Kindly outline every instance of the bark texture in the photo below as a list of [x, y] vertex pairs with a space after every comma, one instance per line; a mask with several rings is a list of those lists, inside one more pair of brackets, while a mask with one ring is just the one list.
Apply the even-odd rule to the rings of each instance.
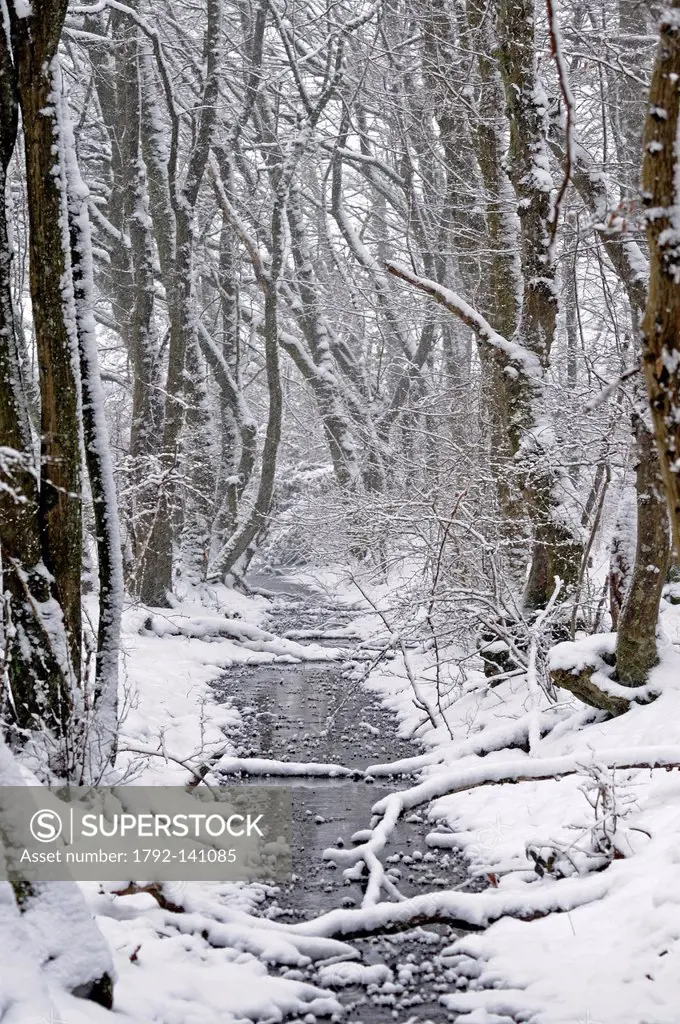
[[[636, 411], [633, 417], [637, 506], [637, 536], [635, 558], [625, 591], [621, 592], [616, 574], [611, 575], [612, 619], [618, 634], [617, 657], [620, 681], [628, 685], [642, 684], [657, 661], [656, 634], [660, 599], [669, 557], [668, 517], [663, 476], [651, 426], [648, 422], [642, 388], [635, 388]], [[634, 336], [640, 334], [639, 326], [648, 304], [645, 259], [636, 242], [628, 234], [606, 229], [606, 215], [611, 203], [605, 176], [595, 172], [586, 154], [577, 144], [573, 181], [586, 207], [599, 227], [600, 240], [615, 271], [624, 286], [628, 298]]]
[[649, 107], [645, 126], [642, 180], [650, 258], [649, 288], [647, 305], [642, 326], [642, 349], [643, 363], [676, 548], [680, 550], [680, 199], [677, 182], [677, 137], [680, 106], [680, 2], [674, 0], [661, 22], [659, 46], [649, 94]]
[[41, 458], [38, 509], [44, 564], [54, 580], [55, 592], [64, 617], [73, 676], [80, 678], [81, 651], [82, 501], [80, 406], [77, 345], [74, 324], [68, 322], [66, 289], [70, 278], [68, 229], [66, 223], [63, 184], [54, 172], [56, 147], [60, 146], [56, 130], [55, 62], [58, 44], [67, 7], [65, 0], [44, 0], [33, 5], [31, 16], [20, 18], [10, 10], [12, 44], [24, 133], [29, 223], [30, 285], [41, 394]]
[[666, 579], [670, 550], [667, 512], [664, 501], [658, 463], [655, 454], [652, 435], [642, 414], [637, 414], [634, 421], [637, 450], [636, 487], [638, 516], [635, 566], [617, 624], [617, 641], [616, 658], [617, 680], [624, 685], [637, 686], [644, 684], [651, 669], [658, 661], [656, 635], [661, 593]]

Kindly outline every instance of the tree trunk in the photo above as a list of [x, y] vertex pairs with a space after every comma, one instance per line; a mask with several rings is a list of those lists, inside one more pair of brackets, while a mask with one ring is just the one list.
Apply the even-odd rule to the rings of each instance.
[[2, 563], [2, 587], [6, 603], [5, 633], [6, 711], [20, 729], [45, 728], [63, 732], [68, 723], [71, 706], [71, 692], [65, 660], [66, 640], [50, 577], [44, 567], [38, 523], [38, 483], [33, 461], [32, 442], [16, 338], [11, 289], [11, 253], [6, 214], [6, 172], [16, 142], [17, 122], [14, 71], [6, 46], [0, 46], [0, 350], [0, 436], [3, 446], [15, 452], [13, 460], [7, 454], [0, 468], [0, 552]]
[[[644, 156], [642, 174], [643, 201], [647, 209], [647, 233], [650, 255], [649, 293], [642, 329], [642, 355], [655, 432], [670, 513], [676, 551], [680, 549], [680, 241], [677, 137], [680, 108], [680, 21], [674, 12], [661, 20], [659, 47], [649, 94], [649, 106], [644, 135]], [[680, 10], [680, 0], [672, 0], [672, 12]]]
[[[194, 364], [198, 361], [198, 346], [194, 316], [193, 250], [194, 246], [193, 223], [196, 204], [214, 133], [219, 87], [219, 72], [221, 41], [221, 0], [207, 0], [206, 69], [195, 141], [190, 157], [184, 184], [180, 189], [177, 182], [176, 145], [179, 128], [177, 111], [171, 110], [173, 142], [166, 166], [161, 171], [158, 204], [163, 207], [166, 182], [175, 226], [174, 261], [166, 285], [169, 299], [170, 333], [165, 412], [157, 503], [149, 536], [141, 559], [140, 598], [147, 604], [166, 605], [173, 588], [173, 555], [183, 522], [181, 496], [178, 477], [181, 460], [180, 440], [185, 420], [187, 353]], [[152, 146], [155, 166], [160, 163], [152, 110], [147, 140]]]
[[67, 194], [75, 313], [82, 392], [82, 409], [85, 455], [92, 498], [98, 560], [99, 592], [99, 618], [92, 714], [88, 723], [88, 747], [95, 778], [115, 753], [118, 727], [118, 669], [122, 607], [124, 594], [122, 557], [117, 498], [99, 370], [94, 311], [94, 288], [91, 239], [87, 200], [89, 193], [80, 176], [76, 158], [75, 143], [65, 99], [60, 96], [59, 126]]
[[663, 499], [663, 482], [655, 452], [653, 436], [642, 414], [637, 414], [634, 419], [637, 450], [636, 483], [637, 503], [637, 531], [635, 567], [617, 625], [618, 632], [616, 654], [617, 680], [624, 685], [633, 686], [644, 685], [650, 670], [658, 661], [656, 635], [661, 594], [666, 578], [670, 552], [667, 508]]
[[277, 454], [281, 437], [283, 402], [279, 360], [278, 295], [278, 283], [283, 261], [283, 200], [277, 197], [272, 211], [271, 228], [272, 247], [271, 254], [271, 268], [265, 284], [264, 330], [265, 352], [269, 406], [267, 426], [262, 455], [262, 466], [258, 488], [253, 507], [243, 523], [226, 545], [218, 557], [216, 571], [221, 576], [227, 575], [244, 559], [248, 559], [249, 552], [266, 525], [274, 492]]
[[[626, 594], [620, 607], [615, 603], [617, 599], [613, 593], [613, 624], [617, 632], [617, 661], [620, 665], [623, 679], [644, 681], [649, 671], [657, 662], [656, 634], [659, 609], [659, 601], [668, 562], [668, 521], [661, 466], [652, 436], [645, 422], [644, 403], [639, 387], [635, 392], [637, 409], [633, 417], [636, 452], [636, 482], [638, 529], [635, 558]], [[609, 233], [604, 226], [597, 229], [608, 257], [626, 291], [630, 308], [634, 337], [639, 334], [639, 325], [647, 304], [647, 291], [644, 278], [645, 260], [634, 239], [618, 231]], [[610, 203], [606, 180], [600, 171], [595, 174], [584, 152], [577, 144], [573, 178], [575, 186], [594, 221], [599, 224], [605, 222]], [[623, 612], [628, 592], [631, 597], [625, 616]]]
[[[534, 37], [534, 4], [529, 0], [502, 0], [499, 4], [499, 43], [497, 54], [503, 79], [510, 130], [508, 172], [515, 191], [520, 229], [520, 261], [523, 283], [522, 307], [517, 339], [547, 369], [555, 330], [557, 303], [554, 256], [551, 241], [551, 183], [546, 130], [546, 113], [543, 87], [537, 72], [536, 43]], [[547, 428], [542, 416], [533, 423], [524, 422], [529, 442], [523, 441], [517, 460], [534, 535], [531, 567], [523, 601], [529, 609], [545, 606], [553, 590], [556, 576], [560, 577], [567, 592], [577, 580], [583, 548], [565, 510], [570, 490], [568, 478], [556, 466], [549, 466], [551, 453], [546, 451], [541, 434]], [[527, 410], [519, 415], [535, 415], [536, 410]]]
[[68, 642], [68, 651], [74, 679], [80, 680], [81, 654], [82, 497], [80, 411], [77, 338], [68, 306], [69, 244], [63, 184], [54, 173], [54, 152], [59, 143], [55, 118], [56, 53], [67, 6], [65, 0], [37, 0], [30, 15], [19, 19], [13, 6], [10, 10], [11, 32], [24, 134], [29, 222], [30, 285], [41, 394], [41, 461], [38, 509], [43, 556], [46, 567], [54, 579], [55, 594], [62, 609]]

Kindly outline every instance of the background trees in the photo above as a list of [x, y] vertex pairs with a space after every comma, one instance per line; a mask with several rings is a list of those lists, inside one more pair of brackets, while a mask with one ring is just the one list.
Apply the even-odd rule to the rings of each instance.
[[[666, 510], [637, 368], [638, 332], [647, 302], [647, 244], [637, 202], [645, 100], [656, 42], [651, 17], [626, 0], [598, 5], [426, 1], [318, 5], [211, 1], [195, 6], [102, 2], [13, 9], [2, 48], [3, 188], [0, 265], [3, 581], [6, 594], [6, 709], [22, 730], [48, 718], [63, 733], [73, 714], [98, 721], [97, 735], [115, 733], [116, 656], [123, 572], [131, 600], [170, 605], [187, 587], [240, 579], [257, 552], [274, 562], [339, 559], [380, 575], [405, 572], [403, 628], [497, 648], [507, 671], [525, 663], [537, 616], [549, 609], [537, 656], [546, 686], [545, 655], [556, 638], [617, 627], [617, 680], [631, 687], [643, 683], [656, 657], [656, 620], [669, 557]], [[665, 120], [653, 117], [646, 132], [646, 190], [663, 189], [658, 172]], [[83, 626], [81, 581], [97, 563], [99, 624]], [[651, 220], [651, 303], [675, 283], [655, 257], [661, 221]], [[661, 342], [646, 320], [647, 351]]]

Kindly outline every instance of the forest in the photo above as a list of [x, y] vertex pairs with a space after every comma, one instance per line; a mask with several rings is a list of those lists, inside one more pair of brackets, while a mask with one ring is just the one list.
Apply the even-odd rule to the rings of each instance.
[[[680, 996], [678, 904], [680, 817], [680, 267], [680, 0], [3, 0], [0, 75], [0, 1016], [1, 1024], [234, 1024], [328, 1020], [360, 1024], [677, 1024]], [[140, 868], [124, 879], [21, 877], [3, 853], [18, 844], [11, 793], [20, 788], [174, 786], [192, 791], [277, 785], [292, 794], [291, 880], [173, 880]]]

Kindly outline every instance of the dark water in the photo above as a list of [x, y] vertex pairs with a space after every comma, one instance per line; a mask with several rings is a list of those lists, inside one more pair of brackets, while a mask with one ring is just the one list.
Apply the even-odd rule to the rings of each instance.
[[[371, 764], [415, 756], [421, 748], [398, 736], [396, 721], [363, 686], [347, 677], [347, 667], [336, 663], [308, 663], [299, 665], [272, 665], [234, 669], [214, 684], [220, 698], [234, 704], [242, 714], [242, 725], [238, 754], [283, 760], [333, 762], [362, 770]], [[370, 827], [373, 803], [414, 780], [403, 777], [378, 783], [362, 779], [289, 778], [267, 779], [267, 783], [293, 786], [293, 884], [281, 887], [275, 903], [268, 906], [282, 921], [307, 919], [334, 908], [361, 906], [363, 883], [344, 879], [342, 869], [323, 859], [321, 851], [330, 846], [351, 845], [353, 833]], [[331, 980], [347, 1010], [346, 1022], [369, 1024], [432, 1024], [453, 1019], [438, 1002], [439, 995], [457, 982], [438, 955], [460, 933], [444, 925], [354, 940], [364, 964], [385, 965], [390, 971], [379, 972], [374, 984], [365, 984], [370, 975], [351, 965], [337, 971]], [[382, 856], [393, 882], [405, 896], [456, 886], [465, 881], [465, 871], [454, 851], [429, 850], [424, 839], [434, 824], [413, 813], [396, 828]], [[330, 610], [299, 600], [275, 608], [270, 627], [280, 633], [288, 629], [336, 629], [351, 623], [351, 614]], [[328, 976], [319, 980], [314, 967], [291, 975], [329, 984]]]

